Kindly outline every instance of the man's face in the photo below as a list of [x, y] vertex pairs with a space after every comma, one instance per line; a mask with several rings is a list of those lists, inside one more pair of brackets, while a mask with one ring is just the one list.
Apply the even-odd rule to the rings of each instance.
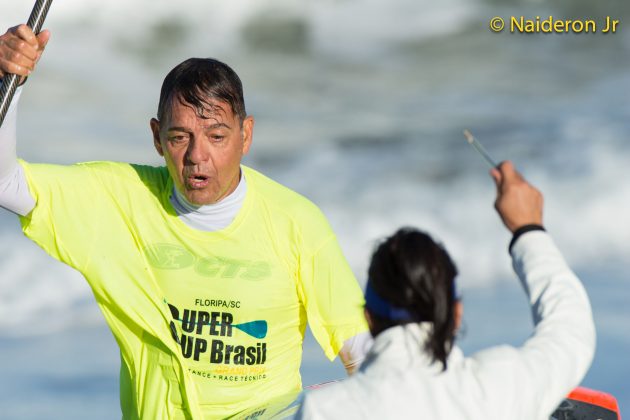
[[156, 149], [160, 155], [164, 157], [170, 175], [177, 189], [191, 204], [204, 205], [216, 203], [234, 191], [239, 182], [241, 158], [250, 150], [254, 120], [248, 116], [241, 125], [238, 116], [234, 114], [229, 104], [217, 101], [211, 102], [215, 107], [212, 111], [208, 111], [205, 118], [200, 117], [192, 106], [182, 103], [176, 96], [173, 100], [165, 121], [158, 122], [155, 118], [150, 121]]

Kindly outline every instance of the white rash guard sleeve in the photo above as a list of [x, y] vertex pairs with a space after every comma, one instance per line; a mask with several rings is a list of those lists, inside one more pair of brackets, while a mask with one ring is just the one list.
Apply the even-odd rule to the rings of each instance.
[[374, 341], [370, 333], [371, 332], [362, 332], [345, 341], [343, 346], [339, 353], [339, 356], [346, 370], [349, 375], [353, 374], [356, 369], [361, 365]]
[[35, 206], [35, 200], [29, 192], [27, 181], [22, 167], [17, 161], [16, 147], [17, 139], [17, 108], [22, 89], [20, 86], [17, 90], [0, 129], [0, 206], [10, 211], [19, 215], [26, 216]]

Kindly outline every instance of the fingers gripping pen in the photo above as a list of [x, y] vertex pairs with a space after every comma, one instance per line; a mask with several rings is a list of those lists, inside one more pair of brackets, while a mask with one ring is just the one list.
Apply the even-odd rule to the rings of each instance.
[[[19, 77], [14, 74], [7, 74], [2, 80], [2, 84], [0, 88], [0, 127], [3, 122], [18, 85]], [[40, 32], [44, 21], [46, 17], [51, 4], [53, 0], [37, 0], [34, 6], [28, 21], [27, 24], [33, 31], [36, 35]]]

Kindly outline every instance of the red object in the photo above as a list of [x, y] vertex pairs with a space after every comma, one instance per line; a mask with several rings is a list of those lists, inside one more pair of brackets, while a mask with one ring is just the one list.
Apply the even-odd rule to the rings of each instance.
[[616, 398], [610, 394], [603, 392], [581, 387], [577, 387], [567, 397], [567, 399], [578, 401], [601, 407], [616, 413], [619, 420], [621, 420], [621, 417], [618, 404]]

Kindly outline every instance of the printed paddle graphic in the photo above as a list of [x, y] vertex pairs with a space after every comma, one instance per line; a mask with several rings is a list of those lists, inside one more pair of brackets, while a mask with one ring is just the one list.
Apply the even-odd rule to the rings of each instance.
[[[267, 321], [263, 320], [256, 320], [237, 324], [232, 322], [233, 318], [232, 313], [222, 312], [214, 312], [210, 313], [203, 311], [190, 310], [186, 309], [183, 312], [183, 317], [180, 317], [180, 313], [179, 309], [167, 302], [173, 319], [181, 323], [183, 332], [194, 332], [199, 335], [203, 333], [204, 327], [208, 327], [210, 335], [225, 336], [231, 336], [232, 328], [238, 329], [248, 335], [257, 339], [262, 339], [266, 337], [268, 329]], [[175, 338], [176, 336], [175, 331], [173, 331]]]
[[234, 327], [251, 336], [258, 339], [262, 339], [266, 337], [268, 325], [267, 327], [267, 321], [263, 320], [256, 320], [249, 322], [238, 324], [233, 325]]

